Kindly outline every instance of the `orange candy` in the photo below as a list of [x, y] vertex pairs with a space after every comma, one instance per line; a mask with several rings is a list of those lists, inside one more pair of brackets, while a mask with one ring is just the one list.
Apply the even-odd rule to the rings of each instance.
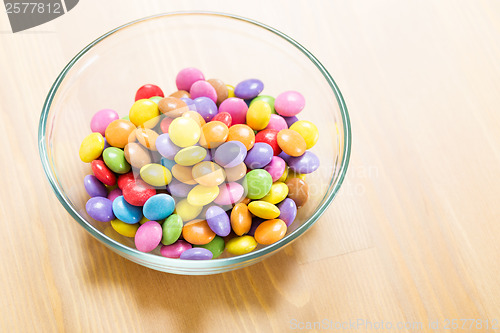
[[192, 174], [193, 178], [198, 184], [209, 187], [213, 186], [217, 186], [223, 183], [226, 177], [225, 174], [224, 169], [217, 164], [209, 161], [203, 161], [193, 166], [192, 170]]
[[238, 180], [239, 180], [245, 176], [247, 172], [247, 168], [244, 162], [243, 162], [232, 168], [225, 168], [225, 170], [227, 182], [234, 182]]
[[154, 130], [142, 128], [138, 128], [135, 132], [136, 137], [140, 144], [150, 150], [154, 151], [158, 150], [156, 148], [156, 144], [155, 144], [158, 137], [158, 135]]
[[254, 237], [256, 241], [260, 244], [267, 245], [272, 244], [280, 240], [285, 236], [287, 229], [285, 222], [280, 219], [274, 219], [268, 220], [263, 222], [256, 228]]
[[176, 164], [172, 167], [171, 171], [174, 178], [183, 183], [191, 185], [197, 184], [197, 183], [193, 178], [192, 171], [192, 167], [190, 166], [184, 166], [177, 164]]
[[252, 218], [251, 214], [248, 209], [247, 205], [243, 203], [239, 203], [234, 206], [230, 216], [230, 220], [231, 226], [234, 232], [239, 236], [248, 233], [251, 227], [252, 222]]
[[168, 117], [173, 118], [180, 117], [185, 112], [189, 110], [188, 106], [185, 102], [178, 98], [172, 97], [167, 97], [162, 99], [158, 102], [158, 104], [159, 110]]
[[131, 133], [135, 131], [136, 127], [133, 123], [127, 120], [123, 119], [115, 120], [109, 124], [105, 131], [105, 136], [108, 143], [111, 146], [119, 148], [124, 148], [129, 142], [128, 138]]
[[247, 125], [243, 124], [238, 124], [230, 127], [228, 136], [227, 141], [239, 141], [243, 143], [248, 151], [254, 146], [255, 142], [255, 134], [252, 128]]
[[184, 90], [179, 90], [169, 95], [169, 97], [179, 98], [191, 98], [190, 93]]
[[219, 146], [227, 140], [229, 134], [229, 130], [226, 124], [219, 121], [212, 121], [205, 124], [201, 127], [201, 135], [199, 143], [202, 147], [207, 148], [215, 148]]
[[184, 117], [190, 118], [196, 121], [200, 127], [201, 127], [206, 124], [206, 122], [202, 116], [197, 112], [195, 111], [190, 110], [185, 112], [181, 115]]
[[207, 222], [204, 220], [197, 219], [199, 220], [194, 220], [189, 222], [185, 224], [182, 230], [182, 235], [185, 240], [190, 243], [196, 245], [203, 245], [207, 244], [215, 238], [215, 234], [210, 228]]
[[288, 129], [284, 129], [279, 131], [277, 137], [278, 144], [281, 149], [287, 154], [295, 157], [303, 155], [307, 148], [306, 142], [302, 136], [298, 132]]

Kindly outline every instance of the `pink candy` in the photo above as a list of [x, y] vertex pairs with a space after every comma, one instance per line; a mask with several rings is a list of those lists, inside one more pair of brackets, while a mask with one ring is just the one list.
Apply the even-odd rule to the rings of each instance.
[[233, 204], [237, 202], [242, 198], [244, 194], [244, 190], [243, 186], [238, 183], [234, 182], [226, 183], [219, 186], [219, 194], [214, 202], [219, 205], [228, 205]]
[[160, 224], [155, 221], [148, 221], [139, 227], [136, 233], [135, 238], [135, 242], [136, 248], [140, 251], [145, 252], [149, 252], [155, 249], [159, 244], [162, 238], [162, 228]]
[[169, 258], [179, 258], [182, 253], [187, 250], [192, 248], [191, 244], [183, 240], [179, 240], [174, 243], [170, 245], [163, 245], [161, 248], [160, 252], [162, 256]]
[[105, 135], [105, 131], [109, 124], [115, 120], [119, 119], [119, 115], [118, 114], [115, 110], [109, 109], [104, 109], [99, 111], [92, 117], [90, 126], [92, 132], [97, 132], [103, 135], [104, 136]]
[[202, 80], [204, 80], [204, 75], [199, 69], [191, 67], [189, 68], [185, 68], [181, 70], [178, 74], [176, 78], [176, 85], [179, 91], [180, 90], [190, 91], [192, 85], [196, 82]]
[[211, 84], [206, 81], [199, 80], [194, 83], [193, 83], [190, 89], [191, 99], [195, 100], [193, 99], [200, 97], [207, 97], [211, 99], [215, 102], [217, 102], [217, 94], [215, 89]]
[[282, 176], [284, 172], [286, 167], [286, 163], [285, 162], [281, 157], [277, 156], [273, 156], [273, 157], [270, 163], [266, 166], [264, 168], [271, 176], [272, 177], [272, 181], [275, 182]]
[[269, 123], [265, 129], [274, 129], [279, 131], [283, 129], [288, 129], [288, 126], [285, 120], [282, 116], [275, 114], [271, 114]]
[[109, 193], [107, 197], [109, 200], [113, 201], [118, 197], [122, 195], [122, 190], [120, 188], [116, 188], [109, 192]]
[[246, 114], [248, 110], [248, 107], [244, 100], [239, 98], [233, 97], [225, 100], [220, 104], [218, 113], [226, 112], [230, 114], [232, 119], [232, 125], [239, 124], [246, 124]]
[[285, 117], [289, 117], [294, 116], [300, 112], [304, 108], [305, 104], [305, 99], [301, 93], [294, 91], [286, 91], [277, 96], [274, 103], [274, 107], [277, 113]]

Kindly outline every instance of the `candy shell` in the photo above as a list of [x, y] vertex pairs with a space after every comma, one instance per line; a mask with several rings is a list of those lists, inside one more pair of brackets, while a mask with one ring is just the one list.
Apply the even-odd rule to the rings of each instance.
[[307, 149], [311, 148], [315, 145], [319, 138], [319, 132], [317, 128], [312, 122], [304, 120], [303, 120], [293, 123], [290, 127], [290, 129], [295, 131], [299, 133], [304, 139], [306, 143]]
[[202, 80], [204, 80], [204, 76], [202, 72], [198, 69], [193, 67], [188, 67], [190, 68], [185, 68], [183, 69], [177, 74], [176, 79], [176, 85], [179, 91], [180, 90], [190, 91], [192, 85], [196, 82]]
[[226, 142], [229, 132], [227, 125], [219, 121], [211, 121], [201, 127], [201, 134], [199, 142], [200, 145], [205, 148], [215, 148]]
[[244, 144], [247, 150], [250, 150], [253, 146], [255, 142], [255, 134], [253, 130], [249, 126], [242, 124], [238, 124], [230, 127], [229, 130], [227, 141], [238, 141]]
[[266, 102], [262, 101], [257, 101], [250, 106], [247, 112], [246, 117], [246, 124], [254, 130], [261, 130], [267, 127], [270, 121], [271, 117], [271, 107]]
[[190, 89], [191, 99], [195, 99], [199, 97], [205, 97], [210, 98], [215, 104], [217, 101], [217, 93], [215, 89], [209, 82], [201, 80], [199, 80], [192, 84], [191, 88]]
[[282, 93], [276, 97], [274, 107], [277, 113], [283, 116], [288, 117], [294, 116], [300, 112], [301, 112], [305, 105], [305, 100], [302, 94], [298, 92], [294, 91], [287, 91]]
[[184, 117], [181, 117], [174, 119], [169, 128], [169, 136], [173, 143], [178, 146], [183, 148], [194, 145], [198, 142], [201, 132], [199, 125], [192, 119]]
[[185, 90], [179, 90], [169, 95], [170, 97], [181, 98], [190, 98], [191, 96], [189, 92]]
[[194, 220], [185, 224], [182, 231], [182, 235], [185, 240], [190, 243], [194, 245], [203, 245], [209, 243], [215, 236], [215, 234], [210, 228], [205, 220]]
[[174, 243], [170, 245], [163, 245], [160, 250], [160, 254], [165, 257], [170, 258], [179, 258], [182, 253], [187, 250], [192, 248], [192, 245], [187, 242], [183, 240], [179, 240]]
[[226, 178], [227, 182], [234, 182], [241, 179], [245, 176], [247, 172], [247, 168], [245, 163], [241, 163], [231, 168], [225, 168], [224, 171], [225, 169]]
[[112, 203], [112, 209], [115, 216], [120, 220], [126, 223], [130, 224], [134, 224], [139, 222], [143, 216], [142, 213], [142, 207], [133, 206], [126, 201], [123, 196], [119, 196]]
[[214, 202], [219, 205], [229, 205], [237, 203], [244, 196], [245, 192], [243, 186], [238, 183], [234, 182], [224, 183], [219, 186], [219, 193], [217, 197]]
[[273, 156], [270, 163], [265, 166], [264, 169], [265, 170], [271, 175], [273, 183], [279, 180], [285, 171], [286, 167], [286, 165], [285, 161], [281, 158], [277, 156]]
[[203, 208], [203, 206], [195, 206], [188, 203], [187, 199], [183, 199], [177, 203], [175, 211], [176, 214], [179, 215], [184, 222], [190, 221], [196, 218], [201, 212]]
[[251, 99], [259, 95], [261, 91], [265, 88], [263, 82], [257, 79], [247, 79], [237, 84], [234, 90], [234, 92], [235, 96], [244, 99]]
[[279, 131], [283, 129], [288, 129], [288, 126], [286, 121], [282, 116], [275, 114], [271, 114], [270, 116], [270, 120], [267, 126], [266, 125], [266, 129], [274, 129]]
[[109, 222], [115, 218], [113, 211], [113, 202], [105, 197], [93, 197], [88, 200], [86, 204], [86, 210], [90, 217], [98, 221], [103, 222]]
[[256, 102], [259, 101], [263, 101], [267, 103], [271, 108], [271, 112], [274, 114], [276, 114], [276, 112], [274, 108], [274, 101], [275, 101], [274, 97], [266, 95], [260, 95], [256, 97], [250, 102], [250, 106]]
[[293, 157], [301, 156], [306, 150], [306, 143], [302, 136], [298, 133], [292, 130], [288, 129], [284, 129], [278, 132], [277, 141], [280, 148], [287, 154]]
[[302, 206], [308, 201], [309, 191], [307, 183], [303, 180], [299, 178], [290, 178], [286, 183], [289, 189], [288, 197], [293, 200], [298, 208]]
[[182, 149], [176, 154], [174, 159], [176, 163], [182, 166], [192, 166], [200, 162], [205, 158], [207, 154], [207, 150], [205, 148], [198, 146], [187, 147]]
[[180, 259], [189, 260], [209, 260], [213, 258], [213, 254], [210, 250], [203, 248], [199, 247], [195, 247], [195, 248], [188, 249], [181, 253], [180, 258]]
[[214, 116], [218, 113], [218, 111], [216, 103], [211, 99], [207, 97], [198, 97], [193, 100], [195, 108], [195, 111], [199, 113], [203, 118], [206, 122], [207, 122], [211, 121]]
[[252, 217], [250, 212], [247, 206], [243, 203], [238, 203], [232, 209], [230, 218], [231, 226], [236, 235], [240, 236], [247, 233], [250, 229], [252, 222]]
[[229, 217], [224, 209], [218, 206], [210, 206], [207, 210], [205, 216], [208, 224], [212, 231], [213, 231], [218, 235], [223, 237], [228, 236], [231, 231], [231, 226]]
[[288, 161], [288, 165], [290, 169], [296, 173], [305, 174], [311, 173], [317, 170], [320, 164], [319, 158], [315, 154], [310, 151], [306, 151], [303, 155], [296, 157], [291, 157]]
[[292, 224], [296, 217], [297, 213], [297, 207], [295, 203], [292, 199], [288, 198], [285, 198], [278, 206], [279, 210], [280, 210], [280, 214], [278, 218], [285, 222], [286, 226], [288, 227]]
[[272, 147], [268, 144], [263, 142], [259, 142], [254, 145], [252, 149], [249, 150], [245, 159], [244, 162], [249, 169], [259, 169], [263, 168], [271, 162], [273, 157], [273, 151]]
[[136, 137], [140, 144], [146, 148], [152, 151], [156, 151], [156, 141], [159, 135], [153, 130], [152, 130], [148, 128], [137, 128], [135, 132]]
[[101, 134], [103, 136], [105, 135], [105, 131], [108, 125], [115, 120], [119, 119], [119, 115], [118, 114], [115, 110], [109, 109], [103, 109], [94, 114], [94, 116], [92, 117], [90, 125], [92, 132], [96, 132]]
[[152, 128], [156, 126], [159, 121], [159, 117], [160, 113], [158, 106], [155, 102], [149, 99], [138, 99], [132, 106], [129, 112], [129, 118], [132, 123], [137, 127]]
[[226, 99], [228, 98], [228, 88], [224, 83], [224, 82], [218, 79], [210, 79], [206, 81], [215, 89], [217, 97], [216, 103], [219, 105]]
[[133, 142], [126, 144], [124, 151], [124, 155], [127, 162], [132, 166], [136, 168], [141, 168], [145, 165], [151, 163], [151, 152], [150, 152], [140, 144]]
[[244, 179], [243, 185], [245, 189], [246, 195], [249, 198], [255, 200], [262, 198], [269, 193], [272, 185], [272, 178], [270, 174], [266, 171], [261, 169], [255, 169], [247, 173]]
[[149, 198], [145, 203], [143, 209], [143, 214], [147, 219], [152, 220], [159, 221], [165, 219], [172, 214], [175, 208], [175, 201], [171, 196], [167, 194], [161, 193], [162, 194], [157, 194]]
[[212, 118], [212, 121], [219, 121], [225, 124], [228, 128], [231, 127], [232, 123], [232, 119], [231, 115], [227, 112], [220, 112]]
[[132, 168], [125, 158], [123, 150], [115, 147], [109, 147], [104, 150], [103, 154], [103, 158], [106, 165], [110, 170], [116, 173], [122, 174], [127, 173]]
[[205, 119], [196, 111], [190, 110], [183, 113], [182, 117], [185, 117], [190, 118], [196, 121], [199, 126], [201, 127], [206, 124], [206, 123]]
[[299, 120], [296, 116], [292, 116], [290, 117], [283, 117], [285, 120], [288, 126], [289, 129], [293, 124]]
[[[225, 247], [225, 243], [223, 238], [218, 236], [215, 236], [213, 240], [206, 244], [202, 245], [196, 245], [195, 248], [201, 248], [209, 250], [213, 255], [212, 259], [214, 259], [220, 256], [223, 252]], [[184, 259], [186, 259], [185, 256]]]
[[133, 172], [128, 172], [128, 173], [120, 175], [119, 176], [117, 180], [118, 189], [119, 188], [123, 190], [125, 186], [132, 182], [135, 182], [136, 178], [136, 177]]
[[162, 225], [162, 230], [163, 236], [161, 241], [164, 245], [168, 245], [172, 244], [177, 241], [182, 233], [183, 223], [182, 218], [176, 214], [171, 214], [165, 221]]
[[181, 116], [190, 109], [187, 104], [183, 99], [172, 97], [167, 97], [162, 99], [158, 103], [158, 108], [161, 113], [170, 118], [176, 118]]
[[277, 204], [284, 200], [287, 196], [289, 191], [288, 187], [285, 183], [281, 182], [275, 182], [271, 187], [271, 189], [267, 195], [260, 200], [268, 202], [272, 204]]
[[194, 186], [183, 183], [175, 179], [172, 179], [172, 180], [167, 187], [169, 192], [173, 197], [182, 198], [186, 198], [188, 194]]
[[145, 84], [138, 89], [135, 96], [135, 101], [137, 101], [143, 99], [148, 99], [154, 96], [164, 97], [164, 94], [160, 87], [156, 85], [152, 84]]
[[146, 252], [150, 252], [154, 250], [160, 243], [162, 236], [162, 229], [160, 224], [155, 221], [148, 221], [140, 226], [137, 231], [134, 240], [136, 247], [139, 251]]
[[85, 189], [91, 198], [92, 197], [107, 197], [108, 193], [107, 189], [106, 188], [103, 183], [98, 180], [96, 176], [92, 175], [88, 175], [84, 177], [84, 185]]
[[128, 183], [122, 190], [124, 199], [130, 204], [136, 206], [143, 206], [146, 201], [151, 197], [156, 194], [156, 190], [152, 187], [143, 181], [138, 178], [136, 181]]
[[197, 184], [197, 183], [194, 179], [192, 173], [192, 167], [188, 166], [184, 166], [177, 164], [172, 167], [171, 171], [174, 178], [181, 182], [186, 184], [193, 185]]
[[205, 186], [217, 186], [223, 183], [226, 177], [224, 169], [215, 163], [207, 161], [203, 161], [195, 165], [192, 169], [192, 175], [194, 180], [199, 184]]
[[256, 248], [257, 244], [257, 243], [254, 238], [254, 237], [247, 235], [239, 237], [237, 237], [233, 238], [227, 242], [226, 246], [226, 250], [231, 254], [236, 255], [242, 255], [248, 253], [252, 251]]
[[247, 150], [243, 143], [236, 141], [228, 141], [217, 148], [213, 157], [215, 162], [221, 166], [225, 168], [230, 168], [235, 166], [243, 162], [247, 154]]
[[240, 124], [244, 124], [246, 120], [246, 114], [248, 110], [248, 107], [243, 99], [237, 98], [232, 97], [227, 99], [220, 104], [219, 109], [219, 113], [227, 113], [231, 115], [233, 125]]
[[103, 136], [99, 133], [91, 133], [82, 141], [79, 152], [79, 156], [82, 161], [86, 163], [89, 163], [96, 159], [100, 157], [104, 149], [105, 142]]
[[219, 186], [211, 186], [209, 187], [201, 185], [197, 185], [190, 191], [187, 197], [188, 203], [194, 206], [203, 206], [208, 204], [215, 200], [219, 194]]
[[114, 201], [117, 197], [122, 196], [122, 190], [118, 188], [116, 188], [109, 192], [109, 195], [108, 193], [107, 197], [109, 200]]
[[226, 85], [226, 86], [228, 90], [228, 98], [232, 98], [235, 97], [234, 92], [234, 86], [227, 84]]
[[166, 117], [162, 119], [160, 123], [160, 128], [163, 133], [168, 133], [169, 127], [171, 123], [174, 119], [175, 118]]
[[285, 236], [287, 229], [286, 223], [279, 219], [271, 219], [273, 220], [268, 220], [261, 223], [256, 229], [254, 237], [256, 241], [260, 244], [267, 245], [272, 244], [280, 240]]
[[102, 182], [105, 185], [110, 186], [114, 186], [116, 183], [117, 179], [115, 175], [106, 165], [103, 160], [95, 160], [91, 162], [91, 167], [92, 171], [98, 180]]
[[[165, 158], [173, 160], [175, 156], [182, 148], [179, 147], [172, 142], [169, 134], [165, 133], [166, 134], [159, 135], [157, 139], [156, 140], [155, 146], [156, 146], [158, 152]], [[170, 118], [166, 118], [164, 119], [168, 119]]]
[[129, 224], [122, 221], [118, 219], [115, 219], [111, 221], [111, 225], [114, 230], [118, 233], [126, 237], [135, 237], [137, 231], [140, 225], [139, 223], [133, 224]]
[[254, 215], [261, 218], [266, 219], [272, 219], [277, 218], [280, 214], [280, 212], [278, 208], [273, 204], [272, 203], [260, 200], [256, 200], [258, 201], [253, 201], [248, 204], [248, 210]]
[[108, 125], [105, 131], [106, 140], [110, 146], [119, 148], [123, 148], [129, 143], [128, 139], [131, 133], [135, 131], [136, 127], [133, 123], [128, 120], [123, 119], [115, 120]]

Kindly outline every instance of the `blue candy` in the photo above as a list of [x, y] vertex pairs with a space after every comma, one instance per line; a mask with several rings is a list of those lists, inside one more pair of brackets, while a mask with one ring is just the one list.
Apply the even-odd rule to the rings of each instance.
[[163, 194], [158, 194], [151, 197], [146, 201], [143, 207], [143, 213], [146, 218], [152, 221], [160, 221], [165, 219], [172, 214], [175, 208], [175, 201], [170, 195], [162, 193]]
[[142, 207], [132, 205], [125, 201], [124, 196], [118, 196], [113, 202], [112, 207], [114, 215], [120, 220], [126, 223], [130, 224], [134, 224], [139, 222], [143, 218], [142, 211]]

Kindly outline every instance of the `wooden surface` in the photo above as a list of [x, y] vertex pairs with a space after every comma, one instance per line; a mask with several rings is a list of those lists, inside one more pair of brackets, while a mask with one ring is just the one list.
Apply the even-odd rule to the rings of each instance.
[[[0, 213], [2, 228], [0, 235], [0, 331], [87, 332], [281, 332], [293, 330], [295, 322], [330, 321], [334, 322], [364, 321], [392, 323], [422, 323], [422, 328], [392, 330], [400, 332], [442, 331], [447, 319], [500, 320], [500, 204], [500, 90], [500, 2], [493, 0], [381, 1], [112, 1], [82, 0], [72, 11], [54, 21], [22, 33], [12, 34], [5, 14], [0, 13], [0, 141], [3, 145], [0, 163]], [[306, 235], [282, 252], [265, 261], [243, 270], [214, 276], [176, 276], [150, 270], [129, 262], [105, 248], [75, 223], [58, 202], [44, 176], [37, 152], [37, 129], [40, 110], [50, 85], [72, 56], [95, 37], [127, 21], [155, 13], [190, 9], [207, 9], [234, 13], [260, 20], [287, 33], [312, 51], [332, 73], [345, 97], [352, 118], [353, 148], [349, 173], [342, 191], [324, 216]], [[376, 331], [367, 325], [357, 327], [347, 326], [344, 332]], [[490, 332], [485, 328], [462, 329], [462, 322], [456, 331]], [[428, 324], [438, 319], [440, 329], [432, 330]]]

